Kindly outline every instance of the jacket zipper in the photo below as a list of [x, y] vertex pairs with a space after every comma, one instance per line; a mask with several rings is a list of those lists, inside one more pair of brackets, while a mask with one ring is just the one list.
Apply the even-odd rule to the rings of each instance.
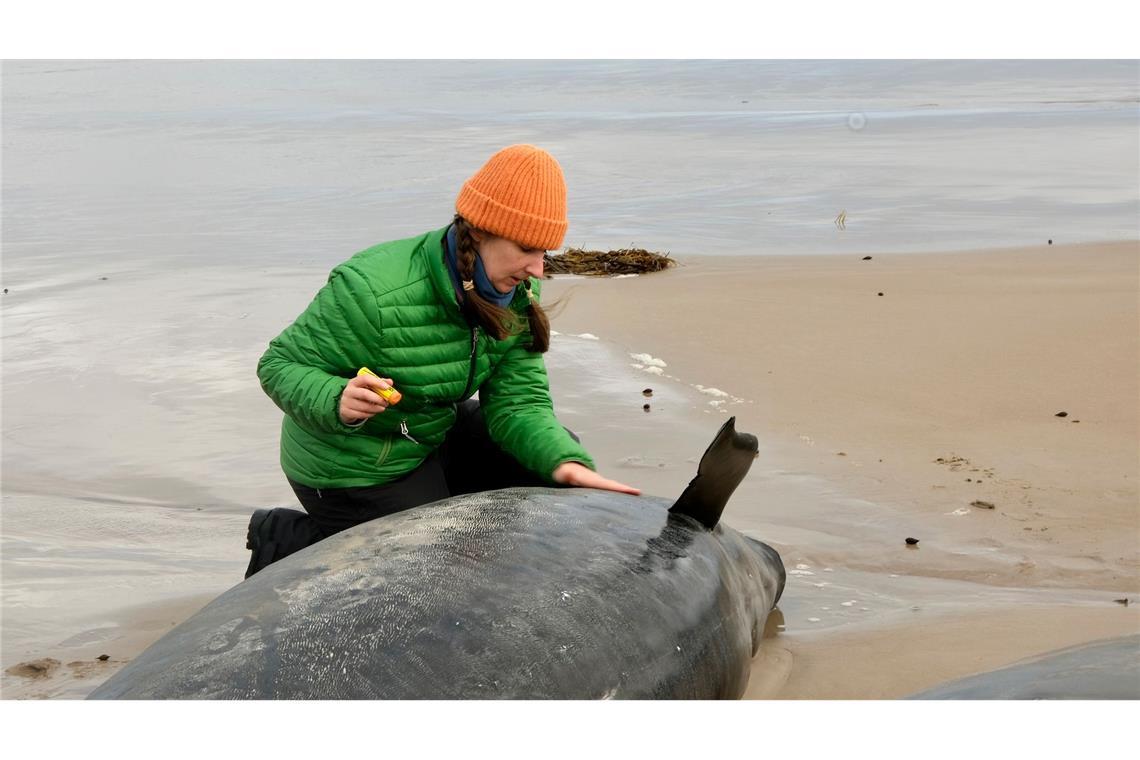
[[406, 438], [410, 441], [418, 445], [420, 443], [410, 435], [408, 426], [406, 418], [400, 421], [400, 432], [402, 436]]
[[477, 338], [478, 339], [478, 326], [472, 328], [472, 340], [471, 345], [469, 374], [465, 388], [460, 398], [456, 403], [462, 403], [467, 397], [471, 389], [475, 374], [476, 368]]
[[[466, 399], [473, 383], [476, 369], [478, 331], [478, 327], [472, 327], [472, 340], [471, 344], [469, 372], [466, 386], [458, 403]], [[410, 433], [406, 417], [400, 421], [399, 427], [401, 435], [408, 440], [418, 445], [419, 443]], [[388, 452], [385, 450], [382, 455], [386, 457]]]

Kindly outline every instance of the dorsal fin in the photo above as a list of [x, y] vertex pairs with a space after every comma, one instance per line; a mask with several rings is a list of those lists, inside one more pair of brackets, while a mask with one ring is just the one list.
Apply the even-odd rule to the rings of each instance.
[[710, 529], [715, 527], [729, 498], [747, 473], [758, 451], [758, 442], [756, 437], [750, 434], [737, 432], [734, 427], [735, 417], [731, 417], [720, 429], [700, 460], [697, 474], [668, 512], [690, 516]]

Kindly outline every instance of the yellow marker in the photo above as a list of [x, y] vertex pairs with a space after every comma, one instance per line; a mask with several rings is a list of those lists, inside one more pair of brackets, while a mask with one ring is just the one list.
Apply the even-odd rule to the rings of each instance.
[[[369, 388], [385, 399], [388, 404], [393, 405], [397, 404], [402, 398], [402, 394], [394, 388], [384, 389]], [[374, 377], [380, 377], [366, 367], [362, 367], [358, 372], [358, 376], [370, 375]]]

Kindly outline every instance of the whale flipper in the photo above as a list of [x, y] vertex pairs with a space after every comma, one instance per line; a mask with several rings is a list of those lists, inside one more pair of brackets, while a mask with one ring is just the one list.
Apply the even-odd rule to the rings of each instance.
[[728, 500], [748, 471], [758, 451], [758, 440], [754, 435], [737, 432], [734, 427], [735, 417], [731, 417], [720, 429], [702, 457], [698, 467], [698, 472], [668, 512], [686, 515], [696, 520], [710, 530], [716, 526]]

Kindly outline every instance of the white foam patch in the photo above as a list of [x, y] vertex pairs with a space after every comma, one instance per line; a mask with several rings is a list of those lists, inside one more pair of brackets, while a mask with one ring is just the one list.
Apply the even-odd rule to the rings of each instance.
[[795, 567], [795, 569], [802, 570], [806, 570], [811, 569], [811, 566], [807, 564], [802, 563], [798, 563]]
[[720, 400], [712, 400], [707, 403], [711, 406], [718, 408], [727, 402]]
[[630, 358], [631, 358], [645, 365], [663, 368], [669, 366], [662, 360], [654, 357], [648, 354], [641, 353], [639, 354], [630, 354]]
[[730, 394], [714, 387], [707, 387], [700, 385], [695, 386], [700, 392], [719, 398], [728, 398]]
[[597, 336], [590, 333], [584, 333], [574, 336], [582, 339], [591, 340], [600, 340]]
[[849, 607], [853, 606], [854, 602], [852, 601], [846, 601], [841, 603], [841, 606], [848, 607]]
[[643, 370], [647, 373], [655, 375], [661, 375], [665, 373], [660, 367], [656, 366], [648, 366]]
[[561, 333], [555, 330], [550, 330], [550, 335], [553, 336], [559, 336], [562, 334]]
[[807, 618], [808, 623], [809, 622], [814, 623], [820, 622], [821, 619], [816, 617], [811, 617]]
[[818, 582], [820, 583], [816, 583], [812, 584], [817, 588], [823, 588], [828, 585], [826, 582]]
[[815, 574], [813, 572], [806, 570], [802, 570], [795, 569], [789, 570], [787, 572], [788, 575], [808, 576], [812, 576]]
[[945, 514], [952, 516], [961, 516], [965, 515], [970, 514], [970, 510], [963, 508], [961, 508]]
[[629, 274], [622, 274], [616, 275], [611, 278], [618, 279], [634, 277], [638, 277], [639, 275], [635, 273]]
[[824, 572], [834, 572], [832, 568], [824, 568]]

